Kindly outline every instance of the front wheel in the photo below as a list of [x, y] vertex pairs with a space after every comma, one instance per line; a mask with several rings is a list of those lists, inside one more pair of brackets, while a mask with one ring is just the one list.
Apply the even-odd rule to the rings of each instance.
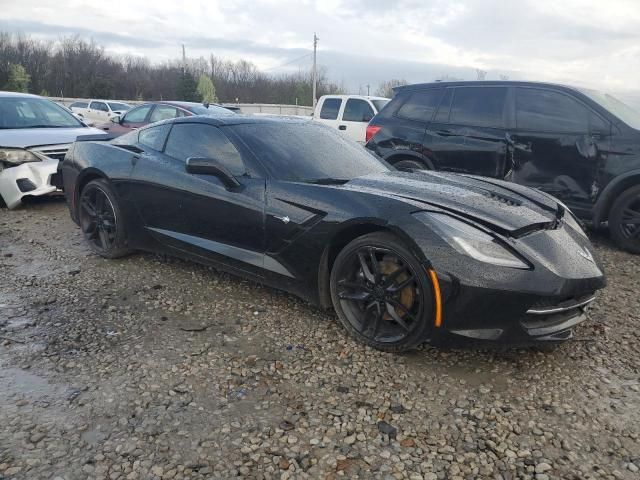
[[640, 254], [640, 186], [635, 186], [623, 192], [614, 203], [609, 214], [609, 227], [610, 233], [616, 244], [625, 250], [636, 254]]
[[97, 254], [106, 258], [117, 258], [128, 254], [130, 250], [127, 245], [124, 223], [117, 199], [106, 179], [97, 179], [89, 182], [81, 191], [79, 200], [78, 215], [80, 226], [84, 236], [90, 247]]
[[346, 246], [338, 255], [332, 269], [330, 282], [332, 301], [339, 318], [346, 330], [359, 341], [383, 351], [398, 352], [413, 348], [425, 340], [433, 325], [434, 303], [432, 286], [421, 263], [402, 243], [398, 238], [388, 233], [373, 233], [357, 238]]

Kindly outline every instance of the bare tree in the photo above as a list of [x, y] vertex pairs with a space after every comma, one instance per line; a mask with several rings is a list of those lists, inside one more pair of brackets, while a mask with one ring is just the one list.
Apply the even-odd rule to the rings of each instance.
[[393, 88], [400, 86], [407, 85], [408, 82], [404, 79], [392, 79], [387, 81], [380, 83], [377, 89], [375, 95], [383, 97], [392, 98], [394, 94]]

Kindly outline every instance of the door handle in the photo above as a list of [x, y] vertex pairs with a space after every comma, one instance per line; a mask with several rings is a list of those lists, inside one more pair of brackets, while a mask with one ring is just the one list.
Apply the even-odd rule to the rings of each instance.
[[454, 134], [449, 130], [439, 130], [435, 132], [437, 135], [444, 136], [451, 136]]
[[337, 128], [340, 130], [346, 130], [347, 128], [347, 126], [345, 125], [341, 125]]

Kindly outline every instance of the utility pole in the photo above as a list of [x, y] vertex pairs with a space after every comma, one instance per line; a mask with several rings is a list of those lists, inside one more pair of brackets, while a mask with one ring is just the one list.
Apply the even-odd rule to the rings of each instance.
[[315, 108], [317, 100], [316, 101], [317, 87], [317, 73], [316, 58], [317, 44], [319, 39], [314, 31], [313, 50], [313, 56], [312, 79], [312, 106]]
[[370, 96], [370, 84], [368, 84], [366, 85], [367, 89], [367, 96]]
[[182, 44], [182, 73], [184, 77], [186, 70], [186, 59], [185, 46], [186, 45]]

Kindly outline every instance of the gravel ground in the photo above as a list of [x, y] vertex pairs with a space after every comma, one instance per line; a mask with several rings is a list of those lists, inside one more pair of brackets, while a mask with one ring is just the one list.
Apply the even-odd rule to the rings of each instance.
[[531, 349], [492, 350], [466, 349], [439, 350], [426, 346], [405, 355], [383, 354], [347, 339], [333, 314], [313, 307], [292, 296], [188, 262], [144, 253], [109, 262], [90, 253], [61, 201], [48, 198], [15, 211], [0, 211], [0, 479], [62, 479], [357, 478], [462, 479], [640, 478], [640, 258], [616, 250], [605, 236], [593, 236], [608, 273], [609, 285], [590, 312], [590, 321], [578, 328], [576, 340], [551, 350]]

